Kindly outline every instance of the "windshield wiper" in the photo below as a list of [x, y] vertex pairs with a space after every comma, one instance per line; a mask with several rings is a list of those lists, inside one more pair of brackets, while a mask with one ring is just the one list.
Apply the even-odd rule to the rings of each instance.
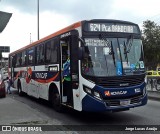
[[127, 52], [128, 54], [127, 50], [126, 45], [124, 40], [124, 50], [125, 58], [127, 61], [128, 64], [128, 57]]
[[130, 36], [127, 40], [126, 45], [127, 46], [126, 53], [129, 53], [131, 49], [133, 42], [133, 36], [131, 34]]
[[111, 42], [111, 50], [110, 54], [111, 54], [113, 59], [114, 65], [116, 68], [115, 60], [115, 56], [113, 48], [112, 41]]
[[125, 58], [127, 61], [128, 64], [128, 55], [126, 54], [130, 53], [131, 48], [133, 43], [133, 36], [131, 34], [130, 36], [127, 40], [126, 45], [124, 40], [124, 50]]
[[104, 41], [108, 44], [104, 47], [108, 46], [106, 47], [109, 47], [109, 54], [112, 55], [113, 60], [115, 68], [116, 66], [115, 61], [115, 57], [113, 48], [112, 41], [111, 42], [111, 43], [106, 39], [104, 34], [99, 34], [99, 39]]

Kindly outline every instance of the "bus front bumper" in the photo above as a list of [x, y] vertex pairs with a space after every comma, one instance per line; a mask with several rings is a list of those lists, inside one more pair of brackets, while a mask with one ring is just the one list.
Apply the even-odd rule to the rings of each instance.
[[[126, 101], [126, 99], [119, 99], [113, 100], [115, 99], [109, 100], [110, 104], [106, 101], [104, 100], [100, 100], [93, 97], [94, 96], [86, 95], [82, 100], [82, 109], [83, 111], [94, 112], [99, 112], [112, 111], [110, 112], [122, 111], [129, 110], [131, 108], [142, 106], [146, 104], [147, 104], [147, 100], [148, 100], [147, 94], [145, 94], [145, 95], [139, 98], [137, 98], [135, 102], [134, 100], [136, 99], [133, 98], [131, 98], [127, 99], [129, 102], [129, 104], [123, 105], [125, 104], [121, 105], [120, 102], [122, 101]], [[116, 106], [115, 104], [116, 102]], [[113, 104], [115, 105], [112, 105]]]

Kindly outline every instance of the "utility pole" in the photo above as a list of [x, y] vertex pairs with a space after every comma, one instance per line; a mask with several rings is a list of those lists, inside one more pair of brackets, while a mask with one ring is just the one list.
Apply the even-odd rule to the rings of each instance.
[[37, 30], [38, 38], [39, 41], [39, 0], [37, 0], [37, 21], [38, 25], [37, 23], [37, 28], [38, 32]]
[[30, 35], [30, 45], [32, 43], [31, 36], [31, 32]]

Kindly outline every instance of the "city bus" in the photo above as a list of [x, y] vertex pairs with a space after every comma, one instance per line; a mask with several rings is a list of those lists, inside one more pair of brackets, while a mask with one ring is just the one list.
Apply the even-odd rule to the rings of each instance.
[[[108, 111], [112, 112], [128, 110], [131, 108], [142, 106], [147, 104], [146, 82], [146, 78], [144, 62], [143, 47], [141, 37], [141, 33], [138, 25], [131, 22], [118, 20], [100, 19], [95, 19], [91, 20], [86, 20], [80, 21], [69, 26], [41, 39], [15, 51], [9, 54], [9, 74], [14, 82], [14, 86], [17, 90], [20, 96], [24, 94], [49, 101], [57, 112], [64, 110], [64, 106], [71, 108], [78, 111], [99, 112], [103, 112]], [[68, 76], [68, 80], [64, 79]]]

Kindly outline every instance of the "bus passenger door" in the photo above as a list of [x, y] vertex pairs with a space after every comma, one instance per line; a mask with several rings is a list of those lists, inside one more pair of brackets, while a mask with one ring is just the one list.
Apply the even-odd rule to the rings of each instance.
[[14, 72], [15, 62], [15, 58], [14, 57], [10, 57], [11, 59], [10, 58], [11, 62], [10, 60], [11, 73], [10, 75], [12, 80], [14, 80]]
[[75, 109], [80, 110], [81, 105], [79, 87], [79, 77], [78, 60], [78, 52], [79, 44], [78, 37], [78, 33], [75, 29], [74, 31], [72, 31], [68, 34], [69, 36], [62, 38], [60, 44], [61, 42], [61, 67], [62, 73], [61, 78], [62, 84], [61, 82], [61, 87], [62, 103], [65, 103], [70, 106], [74, 108]]
[[62, 88], [61, 92], [62, 96], [62, 103], [66, 103], [68, 105], [72, 106], [73, 104], [73, 96], [72, 87], [71, 74], [70, 70], [71, 72], [70, 63], [70, 49], [69, 38], [67, 38], [59, 43], [61, 43], [61, 67], [62, 73], [61, 78], [62, 84]]

